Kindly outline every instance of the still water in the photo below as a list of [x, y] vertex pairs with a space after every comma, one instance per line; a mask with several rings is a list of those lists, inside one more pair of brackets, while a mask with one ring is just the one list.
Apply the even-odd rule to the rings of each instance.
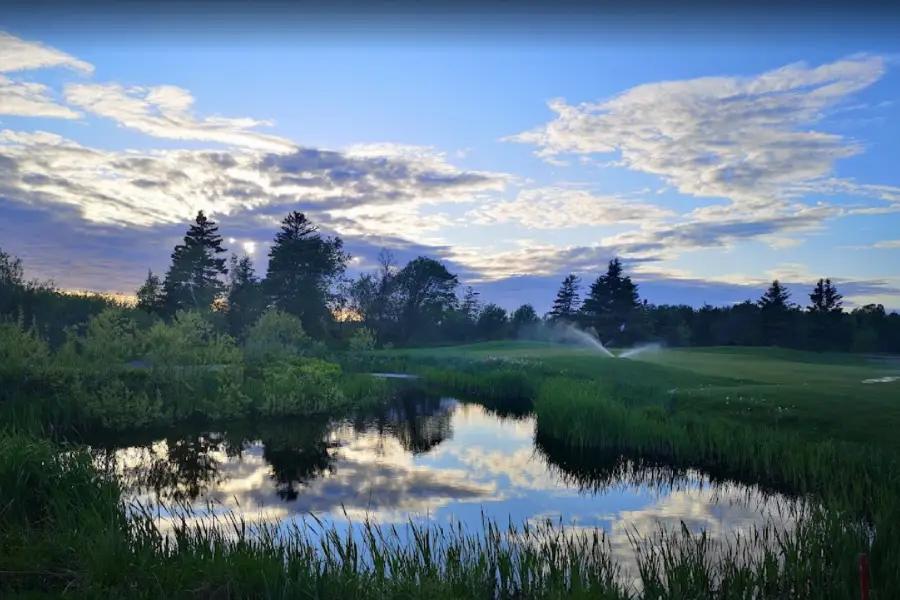
[[131, 499], [145, 505], [184, 503], [202, 515], [212, 501], [221, 511], [235, 511], [249, 520], [263, 519], [286, 527], [314, 516], [339, 530], [368, 517], [383, 525], [428, 520], [445, 524], [461, 522], [469, 531], [480, 529], [483, 517], [517, 525], [550, 520], [580, 529], [598, 527], [607, 531], [614, 549], [629, 547], [627, 533], [650, 536], [661, 527], [680, 527], [682, 522], [692, 531], [706, 530], [715, 537], [725, 537], [768, 522], [790, 529], [794, 504], [786, 498], [762, 494], [757, 488], [727, 482], [713, 484], [699, 473], [639, 469], [620, 457], [568, 456], [536, 442], [533, 417], [489, 410], [481, 405], [428, 394], [417, 388], [401, 389], [390, 408], [378, 414], [361, 414], [349, 420], [284, 422], [262, 426], [238, 425], [214, 432], [185, 432], [152, 439], [94, 445], [97, 462], [117, 473]]

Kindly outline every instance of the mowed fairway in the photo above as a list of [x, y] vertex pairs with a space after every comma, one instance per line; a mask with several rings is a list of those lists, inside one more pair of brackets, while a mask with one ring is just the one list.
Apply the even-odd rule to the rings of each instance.
[[678, 410], [772, 428], [787, 429], [812, 439], [831, 438], [870, 444], [887, 449], [900, 450], [900, 379], [874, 383], [862, 383], [867, 380], [900, 376], [900, 360], [873, 360], [859, 355], [803, 352], [773, 348], [742, 348], [738, 347], [671, 349], [645, 352], [629, 359], [609, 359], [590, 349], [538, 342], [493, 342], [415, 351], [414, 355], [438, 358], [466, 358], [479, 360], [502, 357], [537, 361], [535, 368], [598, 378], [619, 378], [622, 382], [653, 386], [677, 398]]

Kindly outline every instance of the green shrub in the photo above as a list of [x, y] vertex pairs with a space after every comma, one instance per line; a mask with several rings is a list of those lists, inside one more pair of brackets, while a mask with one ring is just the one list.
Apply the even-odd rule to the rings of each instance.
[[160, 322], [155, 323], [143, 336], [144, 357], [155, 366], [185, 366], [240, 363], [241, 354], [232, 337], [226, 334], [216, 332], [210, 322], [197, 311], [178, 311], [170, 325]]
[[19, 372], [24, 374], [48, 364], [51, 357], [49, 345], [39, 334], [36, 325], [26, 328], [24, 324], [24, 320], [21, 316], [15, 321], [0, 322], [0, 365], [6, 372]]
[[362, 327], [357, 329], [350, 338], [348, 344], [351, 351], [357, 352], [372, 351], [375, 347], [376, 340], [374, 332], [368, 327]]
[[104, 309], [101, 313], [90, 317], [85, 330], [84, 336], [75, 340], [81, 357], [88, 363], [107, 365], [121, 364], [139, 356], [141, 352], [141, 333], [136, 322], [128, 316], [126, 309], [118, 307]]
[[295, 316], [277, 309], [268, 309], [260, 317], [246, 332], [244, 347], [244, 354], [248, 361], [262, 363], [281, 360], [296, 356], [302, 356], [313, 347], [312, 341], [306, 334], [299, 318]]
[[341, 366], [316, 359], [303, 359], [290, 362], [281, 362], [264, 367], [262, 393], [258, 411], [265, 416], [270, 416], [324, 413], [345, 404], [346, 400], [338, 384], [338, 379], [341, 375]]

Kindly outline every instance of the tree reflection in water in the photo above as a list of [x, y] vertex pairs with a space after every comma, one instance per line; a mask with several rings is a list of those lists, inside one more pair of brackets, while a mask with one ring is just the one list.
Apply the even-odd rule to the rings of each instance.
[[261, 448], [261, 457], [270, 468], [277, 496], [286, 503], [297, 500], [300, 490], [311, 481], [327, 476], [335, 471], [342, 444], [348, 442], [347, 436], [375, 435], [383, 452], [385, 438], [395, 437], [404, 449], [414, 455], [426, 453], [452, 436], [451, 416], [454, 402], [408, 384], [399, 387], [389, 405], [380, 411], [358, 414], [346, 420], [310, 420], [231, 424], [216, 432], [183, 431], [165, 436], [154, 436], [150, 433], [141, 434], [142, 440], [98, 440], [93, 446], [98, 464], [117, 474], [125, 489], [137, 495], [151, 492], [160, 501], [192, 502], [206, 495], [225, 481], [222, 466], [229, 461], [240, 461], [249, 453], [258, 454]]

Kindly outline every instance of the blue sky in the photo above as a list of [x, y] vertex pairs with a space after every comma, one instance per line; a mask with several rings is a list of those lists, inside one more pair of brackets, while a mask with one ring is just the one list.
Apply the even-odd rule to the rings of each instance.
[[800, 302], [818, 277], [833, 277], [851, 304], [878, 302], [900, 309], [900, 177], [895, 166], [900, 144], [898, 45], [882, 37], [809, 34], [790, 43], [749, 39], [614, 39], [604, 44], [584, 40], [530, 43], [527, 37], [388, 41], [387, 37], [349, 44], [325, 37], [236, 38], [207, 32], [202, 38], [65, 34], [32, 22], [0, 36], [0, 249], [23, 257], [30, 273], [68, 288], [131, 293], [150, 269], [164, 271], [170, 250], [198, 208], [214, 214], [232, 248], [252, 250], [261, 270], [276, 221], [293, 208], [306, 211], [327, 231], [342, 235], [355, 258], [353, 270], [370, 268], [380, 247], [391, 248], [401, 262], [422, 253], [443, 260], [486, 299], [512, 308], [525, 300], [546, 311], [563, 276], [571, 270], [592, 281], [612, 256], [621, 256], [651, 302], [722, 303], [757, 297], [775, 276], [790, 284]]

